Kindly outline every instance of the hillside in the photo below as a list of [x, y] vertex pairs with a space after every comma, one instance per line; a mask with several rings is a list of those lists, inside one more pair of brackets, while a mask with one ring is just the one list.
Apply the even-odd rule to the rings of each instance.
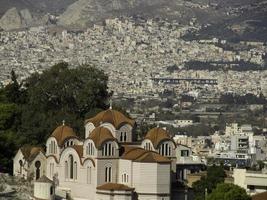
[[50, 13], [54, 14], [57, 13], [61, 13], [71, 4], [75, 2], [75, 0], [0, 0], [0, 17], [8, 10], [11, 8], [15, 7], [16, 8], [19, 10], [23, 9], [27, 9], [35, 13]]

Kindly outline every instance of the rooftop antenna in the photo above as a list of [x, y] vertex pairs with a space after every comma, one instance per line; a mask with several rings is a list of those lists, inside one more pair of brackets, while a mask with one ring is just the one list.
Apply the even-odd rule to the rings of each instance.
[[110, 99], [110, 103], [109, 101], [110, 105], [109, 109], [112, 110], [112, 99]]

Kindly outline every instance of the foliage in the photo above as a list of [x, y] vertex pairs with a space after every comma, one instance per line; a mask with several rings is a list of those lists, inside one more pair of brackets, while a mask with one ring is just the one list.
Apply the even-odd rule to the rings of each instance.
[[223, 94], [222, 96], [221, 94], [220, 101], [221, 103], [230, 104], [237, 104], [241, 105], [248, 104], [266, 104], [267, 102], [266, 98], [262, 95], [262, 94], [258, 97], [253, 94], [248, 94], [241, 96], [242, 95], [230, 94]]
[[219, 166], [209, 166], [207, 170], [207, 176], [203, 176], [200, 180], [194, 183], [193, 184], [193, 188], [196, 200], [205, 199], [205, 191], [207, 191], [207, 193], [211, 193], [211, 192], [215, 187], [216, 189], [217, 184], [224, 182], [224, 178], [226, 177], [223, 167]]
[[211, 127], [201, 123], [195, 125], [191, 125], [186, 127], [177, 128], [177, 132], [182, 133], [180, 134], [185, 134], [189, 136], [195, 136], [193, 137], [202, 136], [206, 136], [211, 135], [214, 131], [212, 127], [211, 129]]
[[53, 130], [65, 120], [67, 124], [74, 128], [78, 135], [82, 131], [83, 121], [86, 117], [90, 117], [102, 110], [107, 108], [107, 102], [110, 95], [107, 90], [107, 84], [108, 78], [102, 71], [90, 66], [80, 66], [76, 68], [69, 68], [67, 63], [60, 63], [40, 74], [37, 73], [32, 75], [21, 84], [18, 83], [16, 75], [14, 71], [11, 72], [11, 78], [12, 82], [8, 85], [0, 90], [0, 171], [12, 172], [12, 159], [17, 149], [25, 144], [42, 145]]
[[216, 189], [213, 190], [208, 196], [207, 200], [251, 200], [251, 197], [246, 193], [245, 189], [242, 188], [236, 185], [227, 183], [222, 183], [217, 185]]

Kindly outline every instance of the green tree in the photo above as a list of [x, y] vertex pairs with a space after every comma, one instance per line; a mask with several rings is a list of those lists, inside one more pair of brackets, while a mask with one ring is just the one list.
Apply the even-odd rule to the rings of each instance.
[[9, 129], [13, 126], [15, 118], [16, 118], [17, 112], [17, 105], [12, 103], [0, 103], [0, 130], [5, 130]]
[[251, 200], [251, 197], [246, 193], [245, 189], [242, 188], [236, 185], [227, 183], [222, 183], [217, 185], [216, 189], [215, 189], [209, 194], [207, 199], [210, 200]]
[[109, 96], [107, 89], [107, 84], [108, 78], [102, 71], [90, 66], [83, 66], [76, 68], [69, 68], [67, 63], [59, 63], [41, 74], [34, 74], [25, 81], [25, 85], [27, 94], [27, 103], [22, 107], [21, 128], [21, 134], [24, 134], [26, 139], [31, 138], [24, 142], [41, 144], [49, 136], [54, 128], [62, 123], [62, 120], [65, 120], [67, 124], [73, 127], [78, 134], [83, 131], [82, 127], [85, 116], [96, 109], [106, 109]]
[[193, 187], [195, 198], [195, 200], [200, 200], [205, 198], [205, 193], [207, 190], [207, 193], [211, 193], [211, 192], [215, 187], [216, 189], [217, 184], [224, 182], [224, 177], [225, 179], [226, 175], [222, 166], [214, 166], [216, 165], [208, 167], [207, 171], [207, 175], [202, 177], [201, 178], [200, 180], [194, 183], [193, 182]]

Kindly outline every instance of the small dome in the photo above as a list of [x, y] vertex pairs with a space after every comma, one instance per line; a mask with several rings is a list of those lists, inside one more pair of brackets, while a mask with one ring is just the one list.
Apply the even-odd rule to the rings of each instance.
[[115, 110], [109, 109], [105, 111], [103, 111], [99, 113], [94, 117], [86, 120], [85, 123], [86, 123], [90, 122], [94, 124], [95, 127], [97, 127], [101, 125], [101, 123], [106, 123], [104, 122], [111, 123], [117, 129], [121, 127], [122, 125], [127, 124], [131, 125], [133, 127], [135, 123], [135, 121], [131, 119], [128, 118], [120, 112]]
[[52, 137], [54, 137], [56, 139], [59, 146], [62, 146], [63, 144], [66, 139], [74, 137], [77, 138], [76, 134], [71, 127], [64, 125], [60, 125], [62, 126], [58, 126], [53, 132], [51, 136]]
[[116, 139], [112, 134], [109, 129], [108, 129], [104, 127], [98, 127], [94, 129], [90, 134], [88, 138], [89, 139], [93, 140], [94, 143], [96, 147], [97, 148], [99, 149], [104, 142], [108, 140], [112, 140], [115, 141]]
[[145, 139], [149, 139], [152, 143], [155, 149], [156, 148], [157, 148], [160, 143], [164, 140], [173, 140], [170, 137], [168, 132], [162, 128], [158, 127], [156, 127], [154, 128], [149, 131], [148, 132], [145, 137]]
[[152, 151], [149, 151], [139, 147], [136, 147], [124, 146], [125, 151], [124, 152], [121, 158], [123, 159], [130, 160], [137, 162], [148, 163], [170, 163], [171, 161], [167, 158], [162, 156], [156, 152]]
[[97, 187], [97, 190], [110, 190], [115, 191], [113, 190], [118, 191], [131, 191], [135, 189], [127, 186], [127, 185], [115, 183], [107, 183], [102, 185], [101, 185]]

